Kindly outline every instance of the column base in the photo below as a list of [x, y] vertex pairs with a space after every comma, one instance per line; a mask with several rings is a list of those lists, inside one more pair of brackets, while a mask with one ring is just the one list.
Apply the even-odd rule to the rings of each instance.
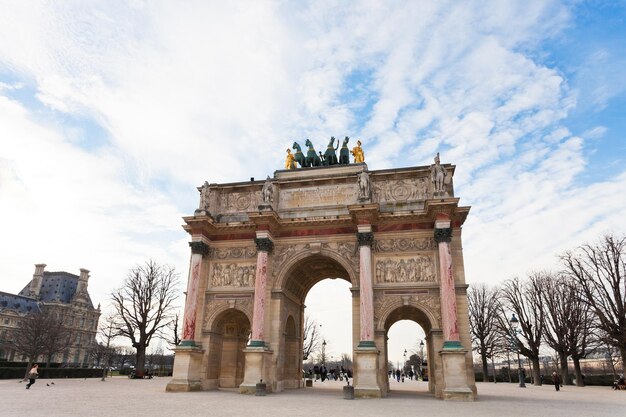
[[471, 389], [468, 383], [468, 378], [466, 362], [466, 357], [467, 351], [462, 348], [459, 342], [451, 342], [445, 341], [443, 350], [440, 352], [443, 366], [443, 380], [444, 386], [442, 399], [453, 401], [474, 401], [476, 396], [475, 392]]
[[204, 351], [191, 340], [192, 344], [175, 347], [175, 357], [173, 371], [173, 377], [166, 387], [166, 392], [179, 392], [202, 391], [201, 372], [201, 368], [202, 358]]
[[382, 398], [382, 391], [378, 383], [378, 368], [379, 352], [376, 347], [361, 347], [361, 342], [354, 352], [355, 356], [354, 369], [356, 379], [354, 387], [354, 395], [358, 398]]
[[272, 392], [273, 382], [270, 378], [271, 355], [274, 353], [265, 346], [253, 347], [255, 346], [249, 346], [243, 350], [245, 357], [245, 362], [244, 379], [238, 388], [241, 394], [256, 394], [256, 388], [258, 383], [266, 383], [266, 392]]

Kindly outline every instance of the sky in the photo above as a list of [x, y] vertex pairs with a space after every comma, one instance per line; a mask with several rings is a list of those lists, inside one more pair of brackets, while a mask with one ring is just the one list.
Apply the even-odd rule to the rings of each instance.
[[189, 259], [188, 237], [181, 228], [182, 219], [198, 206], [198, 186], [205, 182], [232, 182], [264, 177], [283, 167], [285, 150], [294, 140], [310, 138], [319, 149], [331, 136], [361, 139], [369, 170], [430, 164], [438, 151], [443, 163], [455, 164], [455, 194], [472, 209], [463, 229], [466, 282], [496, 284], [536, 269], [558, 268], [557, 255], [608, 232], [625, 233], [626, 131], [626, 3], [622, 1], [343, 1], [339, 0], [285, 1], [29, 1], [0, 0], [0, 290], [16, 293], [27, 284], [37, 263], [47, 263], [47, 270], [77, 272], [81, 267], [91, 270], [90, 293], [95, 303], [107, 304], [110, 291], [120, 285], [130, 267], [151, 258], [175, 266], [185, 282]]

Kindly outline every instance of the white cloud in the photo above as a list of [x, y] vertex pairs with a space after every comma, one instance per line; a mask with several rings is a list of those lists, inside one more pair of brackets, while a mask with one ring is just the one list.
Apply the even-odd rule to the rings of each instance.
[[[193, 212], [198, 198], [195, 186], [204, 182], [230, 182], [262, 177], [282, 167], [284, 148], [309, 136], [320, 151], [331, 135], [363, 139], [369, 169], [428, 164], [439, 150], [443, 161], [456, 164], [455, 188], [463, 203], [474, 206], [464, 230], [467, 280], [495, 281], [554, 261], [554, 253], [607, 229], [626, 230], [614, 207], [625, 206], [619, 190], [624, 184], [623, 170], [603, 183], [580, 184], [588, 162], [584, 142], [604, 135], [604, 125], [576, 137], [564, 125], [569, 113], [580, 108], [579, 93], [558, 67], [549, 68], [533, 59], [542, 43], [570, 24], [570, 11], [558, 2], [393, 2], [328, 0], [299, 4], [276, 2], [194, 2], [182, 7], [176, 2], [90, 3], [27, 2], [4, 4], [0, 16], [0, 78], [0, 118], [0, 185], [3, 239], [2, 290], [19, 290], [36, 262], [48, 262], [53, 269], [90, 268], [101, 299], [131, 265], [153, 255], [175, 264], [185, 276], [188, 253], [180, 217]], [[91, 142], [92, 129], [66, 122], [66, 118], [90, 120], [104, 132], [97, 146]], [[597, 106], [605, 106], [612, 95], [599, 93]], [[14, 86], [23, 85], [18, 100]]]

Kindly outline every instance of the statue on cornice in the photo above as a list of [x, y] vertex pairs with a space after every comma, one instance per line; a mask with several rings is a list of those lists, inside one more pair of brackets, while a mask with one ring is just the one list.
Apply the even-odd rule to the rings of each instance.
[[285, 169], [290, 170], [295, 169], [295, 156], [292, 154], [290, 149], [288, 147], [286, 150], [287, 154], [285, 162]]
[[366, 172], [362, 172], [357, 176], [358, 180], [358, 185], [359, 193], [358, 197], [359, 201], [369, 201], [371, 197], [371, 191], [369, 174]]
[[209, 205], [209, 196], [210, 194], [209, 185], [207, 181], [206, 180], [202, 186], [201, 185], [200, 192], [200, 204], [198, 210], [201, 211], [208, 211]]
[[434, 159], [435, 164], [431, 165], [431, 180], [434, 186], [433, 189], [434, 196], [447, 196], [447, 186], [449, 185], [450, 181], [449, 175], [445, 168], [440, 164], [440, 160], [439, 153], [437, 153]]
[[269, 176], [268, 176], [263, 186], [261, 194], [262, 196], [263, 204], [267, 205], [271, 205], [273, 201], [273, 185], [271, 181]]
[[351, 151], [351, 153], [354, 157], [354, 163], [361, 163], [365, 162], [365, 159], [363, 150], [361, 147], [361, 141], [357, 139], [357, 146], [355, 146]]
[[339, 159], [338, 163], [341, 164], [349, 164], [349, 156], [350, 152], [348, 147], [347, 145], [349, 141], [349, 137], [347, 136], [346, 136], [343, 141], [342, 146], [340, 150]]

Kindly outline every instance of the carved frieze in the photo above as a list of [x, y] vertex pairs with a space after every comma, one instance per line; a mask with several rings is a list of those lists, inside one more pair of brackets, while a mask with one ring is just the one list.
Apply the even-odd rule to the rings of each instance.
[[380, 203], [404, 201], [418, 201], [430, 198], [429, 183], [427, 177], [423, 177], [419, 178], [384, 181], [378, 181], [373, 184], [375, 200]]
[[326, 242], [322, 244], [322, 249], [335, 252], [341, 255], [341, 257], [350, 263], [355, 272], [359, 272], [359, 256], [357, 248], [357, 244], [353, 242]]
[[216, 287], [254, 287], [254, 283], [256, 270], [256, 264], [217, 263], [212, 265], [211, 278], [211, 286]]
[[304, 251], [310, 250], [310, 244], [295, 244], [297, 245], [280, 246], [275, 248], [274, 253], [272, 259], [272, 274], [275, 276], [281, 268], [284, 262], [290, 258]]
[[215, 259], [232, 259], [230, 258], [239, 259], [252, 258], [256, 257], [256, 248], [251, 246], [249, 247], [242, 247], [220, 248], [211, 248], [209, 252], [210, 258]]
[[414, 251], [433, 250], [437, 248], [436, 241], [432, 238], [402, 238], [400, 239], [379, 239], [375, 240], [373, 248], [375, 252], [399, 252]]
[[222, 193], [220, 197], [220, 212], [225, 213], [233, 213], [251, 211], [256, 209], [261, 199], [261, 191], [247, 191], [245, 192], [240, 192]]
[[391, 283], [405, 283], [428, 282], [436, 282], [435, 267], [432, 257], [428, 255], [419, 255], [414, 257], [400, 259], [394, 258], [388, 258], [378, 259], [375, 266], [376, 276], [376, 282], [380, 284]]

